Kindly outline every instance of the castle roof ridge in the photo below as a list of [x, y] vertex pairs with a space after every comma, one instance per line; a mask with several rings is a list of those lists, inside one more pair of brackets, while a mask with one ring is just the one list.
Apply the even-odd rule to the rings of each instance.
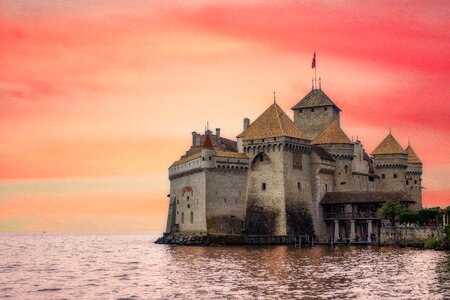
[[383, 139], [383, 140], [375, 149], [372, 153], [372, 155], [376, 155], [395, 154], [407, 154], [407, 152], [405, 151], [394, 137], [391, 132]]
[[408, 146], [405, 150], [407, 154], [407, 163], [412, 164], [422, 164], [422, 162], [415, 152], [411, 146], [412, 145], [408, 145]]
[[243, 138], [243, 140], [250, 140], [284, 136], [306, 140], [310, 140], [305, 133], [301, 131], [279, 106], [275, 103], [274, 103], [264, 111], [247, 129], [238, 136], [238, 138]]
[[324, 93], [322, 89], [313, 89], [305, 96], [295, 105], [291, 108], [293, 110], [298, 109], [315, 107], [324, 106], [333, 106], [340, 111], [342, 110]]
[[312, 142], [312, 144], [353, 144], [353, 143], [348, 137], [336, 121], [332, 121]]

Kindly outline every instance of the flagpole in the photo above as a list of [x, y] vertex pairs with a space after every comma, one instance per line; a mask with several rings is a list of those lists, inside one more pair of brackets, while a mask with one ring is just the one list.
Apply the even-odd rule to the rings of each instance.
[[315, 71], [315, 85], [317, 85], [317, 59], [316, 50], [314, 50], [315, 64], [315, 69], [314, 67]]

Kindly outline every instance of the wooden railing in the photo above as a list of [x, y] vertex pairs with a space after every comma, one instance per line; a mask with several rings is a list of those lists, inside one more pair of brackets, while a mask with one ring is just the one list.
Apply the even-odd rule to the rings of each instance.
[[355, 213], [357, 212], [353, 213], [325, 213], [324, 215], [324, 219], [338, 219], [342, 220], [343, 219], [348, 220], [355, 219], [353, 220], [360, 219], [380, 219], [379, 213], [375, 212], [361, 212]]

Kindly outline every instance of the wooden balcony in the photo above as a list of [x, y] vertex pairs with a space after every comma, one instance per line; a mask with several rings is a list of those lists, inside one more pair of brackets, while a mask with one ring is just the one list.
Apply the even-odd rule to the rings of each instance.
[[376, 220], [381, 219], [381, 218], [377, 212], [360, 212], [358, 213], [324, 213], [324, 220]]

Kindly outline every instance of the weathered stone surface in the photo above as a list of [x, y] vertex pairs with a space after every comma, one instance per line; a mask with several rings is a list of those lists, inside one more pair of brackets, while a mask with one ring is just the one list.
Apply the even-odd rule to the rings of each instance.
[[427, 240], [435, 240], [437, 244], [441, 244], [444, 242], [445, 236], [440, 227], [436, 227], [434, 226], [430, 227], [426, 226], [414, 227], [415, 228], [407, 227], [392, 227], [389, 225], [383, 225], [380, 232], [380, 244], [387, 246], [403, 246], [424, 247]]

